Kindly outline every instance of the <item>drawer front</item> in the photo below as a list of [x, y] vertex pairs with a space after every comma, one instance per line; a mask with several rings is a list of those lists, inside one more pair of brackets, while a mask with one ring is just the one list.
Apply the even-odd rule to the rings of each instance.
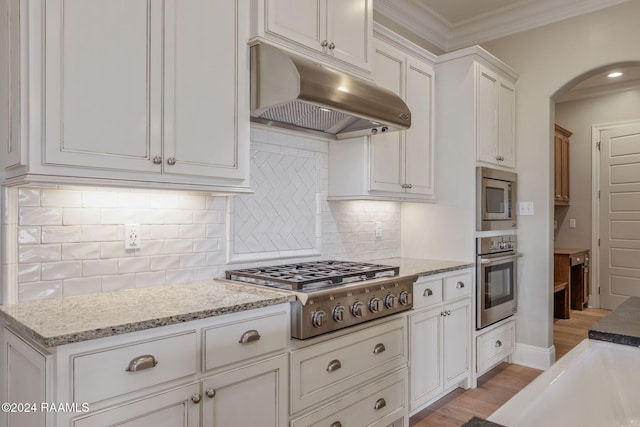
[[462, 274], [444, 278], [444, 300], [450, 300], [465, 296], [471, 295], [473, 282], [471, 273]]
[[414, 309], [419, 309], [428, 307], [443, 302], [443, 283], [442, 279], [434, 280], [419, 280], [414, 285], [413, 305]]
[[588, 257], [587, 253], [580, 253], [578, 254], [574, 254], [570, 256], [570, 265], [572, 266], [582, 264], [586, 262], [584, 261], [588, 262]]
[[204, 361], [203, 366], [205, 371], [265, 354], [285, 348], [289, 337], [288, 326], [289, 319], [287, 313], [283, 311], [265, 316], [252, 318], [244, 321], [223, 324], [203, 330]]
[[367, 381], [398, 367], [407, 366], [406, 317], [401, 317], [392, 321], [299, 350], [291, 351], [291, 389], [292, 413], [324, 400], [358, 387], [363, 382]]
[[[163, 337], [154, 340], [144, 341], [96, 352], [72, 356], [73, 395], [74, 401], [92, 403], [169, 381], [195, 374], [198, 366], [197, 360], [198, 356], [196, 334], [194, 330], [178, 335]], [[139, 362], [135, 368], [135, 361]]]
[[494, 364], [510, 355], [513, 351], [515, 338], [515, 322], [509, 322], [477, 337], [477, 372], [483, 372], [492, 367]]
[[349, 426], [388, 426], [400, 419], [407, 418], [407, 405], [405, 400], [406, 392], [406, 382], [407, 369], [402, 370], [364, 387], [360, 387], [346, 398], [331, 403], [314, 412], [308, 414], [291, 422], [291, 427], [326, 427], [334, 425]]

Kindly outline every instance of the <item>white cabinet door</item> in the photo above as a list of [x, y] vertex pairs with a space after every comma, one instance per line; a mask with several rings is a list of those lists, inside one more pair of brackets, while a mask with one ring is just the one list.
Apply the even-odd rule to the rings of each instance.
[[282, 355], [250, 365], [246, 365], [234, 370], [210, 377], [202, 381], [203, 395], [203, 426], [214, 427], [247, 426], [276, 427], [286, 427], [288, 422], [287, 415], [288, 376], [287, 371], [287, 355]]
[[410, 392], [410, 412], [419, 407], [438, 395], [443, 391], [442, 364], [443, 366], [442, 352], [442, 307], [430, 310], [424, 310], [409, 316]]
[[471, 312], [470, 299], [466, 299], [444, 306], [445, 313], [443, 325], [444, 347], [445, 362], [444, 363], [444, 385], [445, 389], [467, 378], [470, 372], [470, 352]]
[[365, 69], [370, 69], [370, 61], [372, 49], [371, 43], [372, 39], [372, 0], [327, 0], [327, 43], [328, 53], [338, 59], [349, 64]]
[[498, 144], [498, 154], [500, 157], [500, 164], [509, 167], [515, 167], [515, 86], [509, 82], [502, 80], [499, 86], [499, 92], [498, 97], [499, 101]]
[[199, 383], [189, 385], [153, 395], [147, 398], [120, 405], [83, 417], [76, 418], [72, 422], [72, 427], [102, 427], [106, 426], [139, 427], [198, 427], [200, 424]]
[[478, 64], [476, 71], [476, 92], [477, 160], [506, 167], [515, 167], [515, 86], [510, 82], [502, 78], [496, 73]]
[[434, 72], [433, 68], [413, 58], [407, 57], [406, 78], [407, 82], [405, 100], [412, 114], [412, 123], [410, 128], [404, 132], [405, 138], [404, 160], [405, 164], [404, 182], [408, 184], [407, 193], [435, 197], [434, 175], [433, 114]]
[[45, 62], [46, 75], [45, 88], [45, 163], [111, 169], [159, 172], [161, 167], [152, 161], [152, 157], [161, 155], [160, 119], [161, 75], [162, 40], [160, 3], [141, 0], [50, 0], [45, 4], [45, 29], [46, 33]]
[[[401, 186], [404, 182], [404, 158], [403, 147], [405, 136], [404, 132], [394, 132], [385, 134], [381, 134], [370, 137], [370, 191], [402, 192]], [[395, 93], [400, 97], [404, 97], [406, 82], [405, 66], [406, 54], [383, 42], [375, 39], [374, 72], [374, 77], [376, 84]]]
[[248, 31], [248, 1], [212, 2], [208, 0], [192, 0], [188, 1], [168, 0], [165, 2], [164, 109], [163, 125], [164, 135], [163, 172], [173, 174], [207, 176], [234, 179], [243, 179], [248, 175], [247, 164], [241, 154], [248, 149], [249, 127], [246, 100], [249, 83], [246, 70], [240, 68], [246, 63]]
[[324, 51], [323, 42], [327, 39], [326, 31], [327, 23], [326, 0], [266, 0], [266, 29], [267, 31], [288, 39], [308, 48], [319, 51]]

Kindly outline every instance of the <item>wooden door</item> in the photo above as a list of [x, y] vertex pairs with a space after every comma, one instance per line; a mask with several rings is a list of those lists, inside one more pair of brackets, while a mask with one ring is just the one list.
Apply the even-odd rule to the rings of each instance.
[[45, 64], [45, 163], [69, 165], [90, 168], [160, 172], [162, 166], [151, 161], [156, 156], [161, 156], [161, 98], [162, 16], [161, 3], [144, 0], [52, 0], [46, 2], [44, 24], [46, 31]]
[[613, 309], [630, 296], [640, 296], [640, 122], [601, 130], [600, 135], [600, 204], [599, 209], [600, 263], [600, 302], [602, 308]]

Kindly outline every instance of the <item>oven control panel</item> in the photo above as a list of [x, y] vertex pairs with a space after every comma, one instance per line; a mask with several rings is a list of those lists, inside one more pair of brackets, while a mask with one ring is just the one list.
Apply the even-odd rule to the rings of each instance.
[[413, 304], [412, 292], [417, 276], [413, 275], [380, 280], [370, 284], [364, 283], [353, 286], [333, 289], [310, 295], [304, 306], [299, 300], [292, 306], [292, 338], [306, 339], [340, 329], [400, 312], [411, 309]]

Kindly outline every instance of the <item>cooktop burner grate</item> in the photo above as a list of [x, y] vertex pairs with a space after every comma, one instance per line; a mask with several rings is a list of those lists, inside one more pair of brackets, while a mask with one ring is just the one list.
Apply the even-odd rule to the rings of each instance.
[[398, 275], [400, 267], [376, 264], [357, 262], [329, 260], [325, 261], [319, 261], [243, 269], [226, 271], [226, 279], [241, 281], [250, 283], [276, 287], [299, 291], [312, 290], [383, 277], [392, 277]]

